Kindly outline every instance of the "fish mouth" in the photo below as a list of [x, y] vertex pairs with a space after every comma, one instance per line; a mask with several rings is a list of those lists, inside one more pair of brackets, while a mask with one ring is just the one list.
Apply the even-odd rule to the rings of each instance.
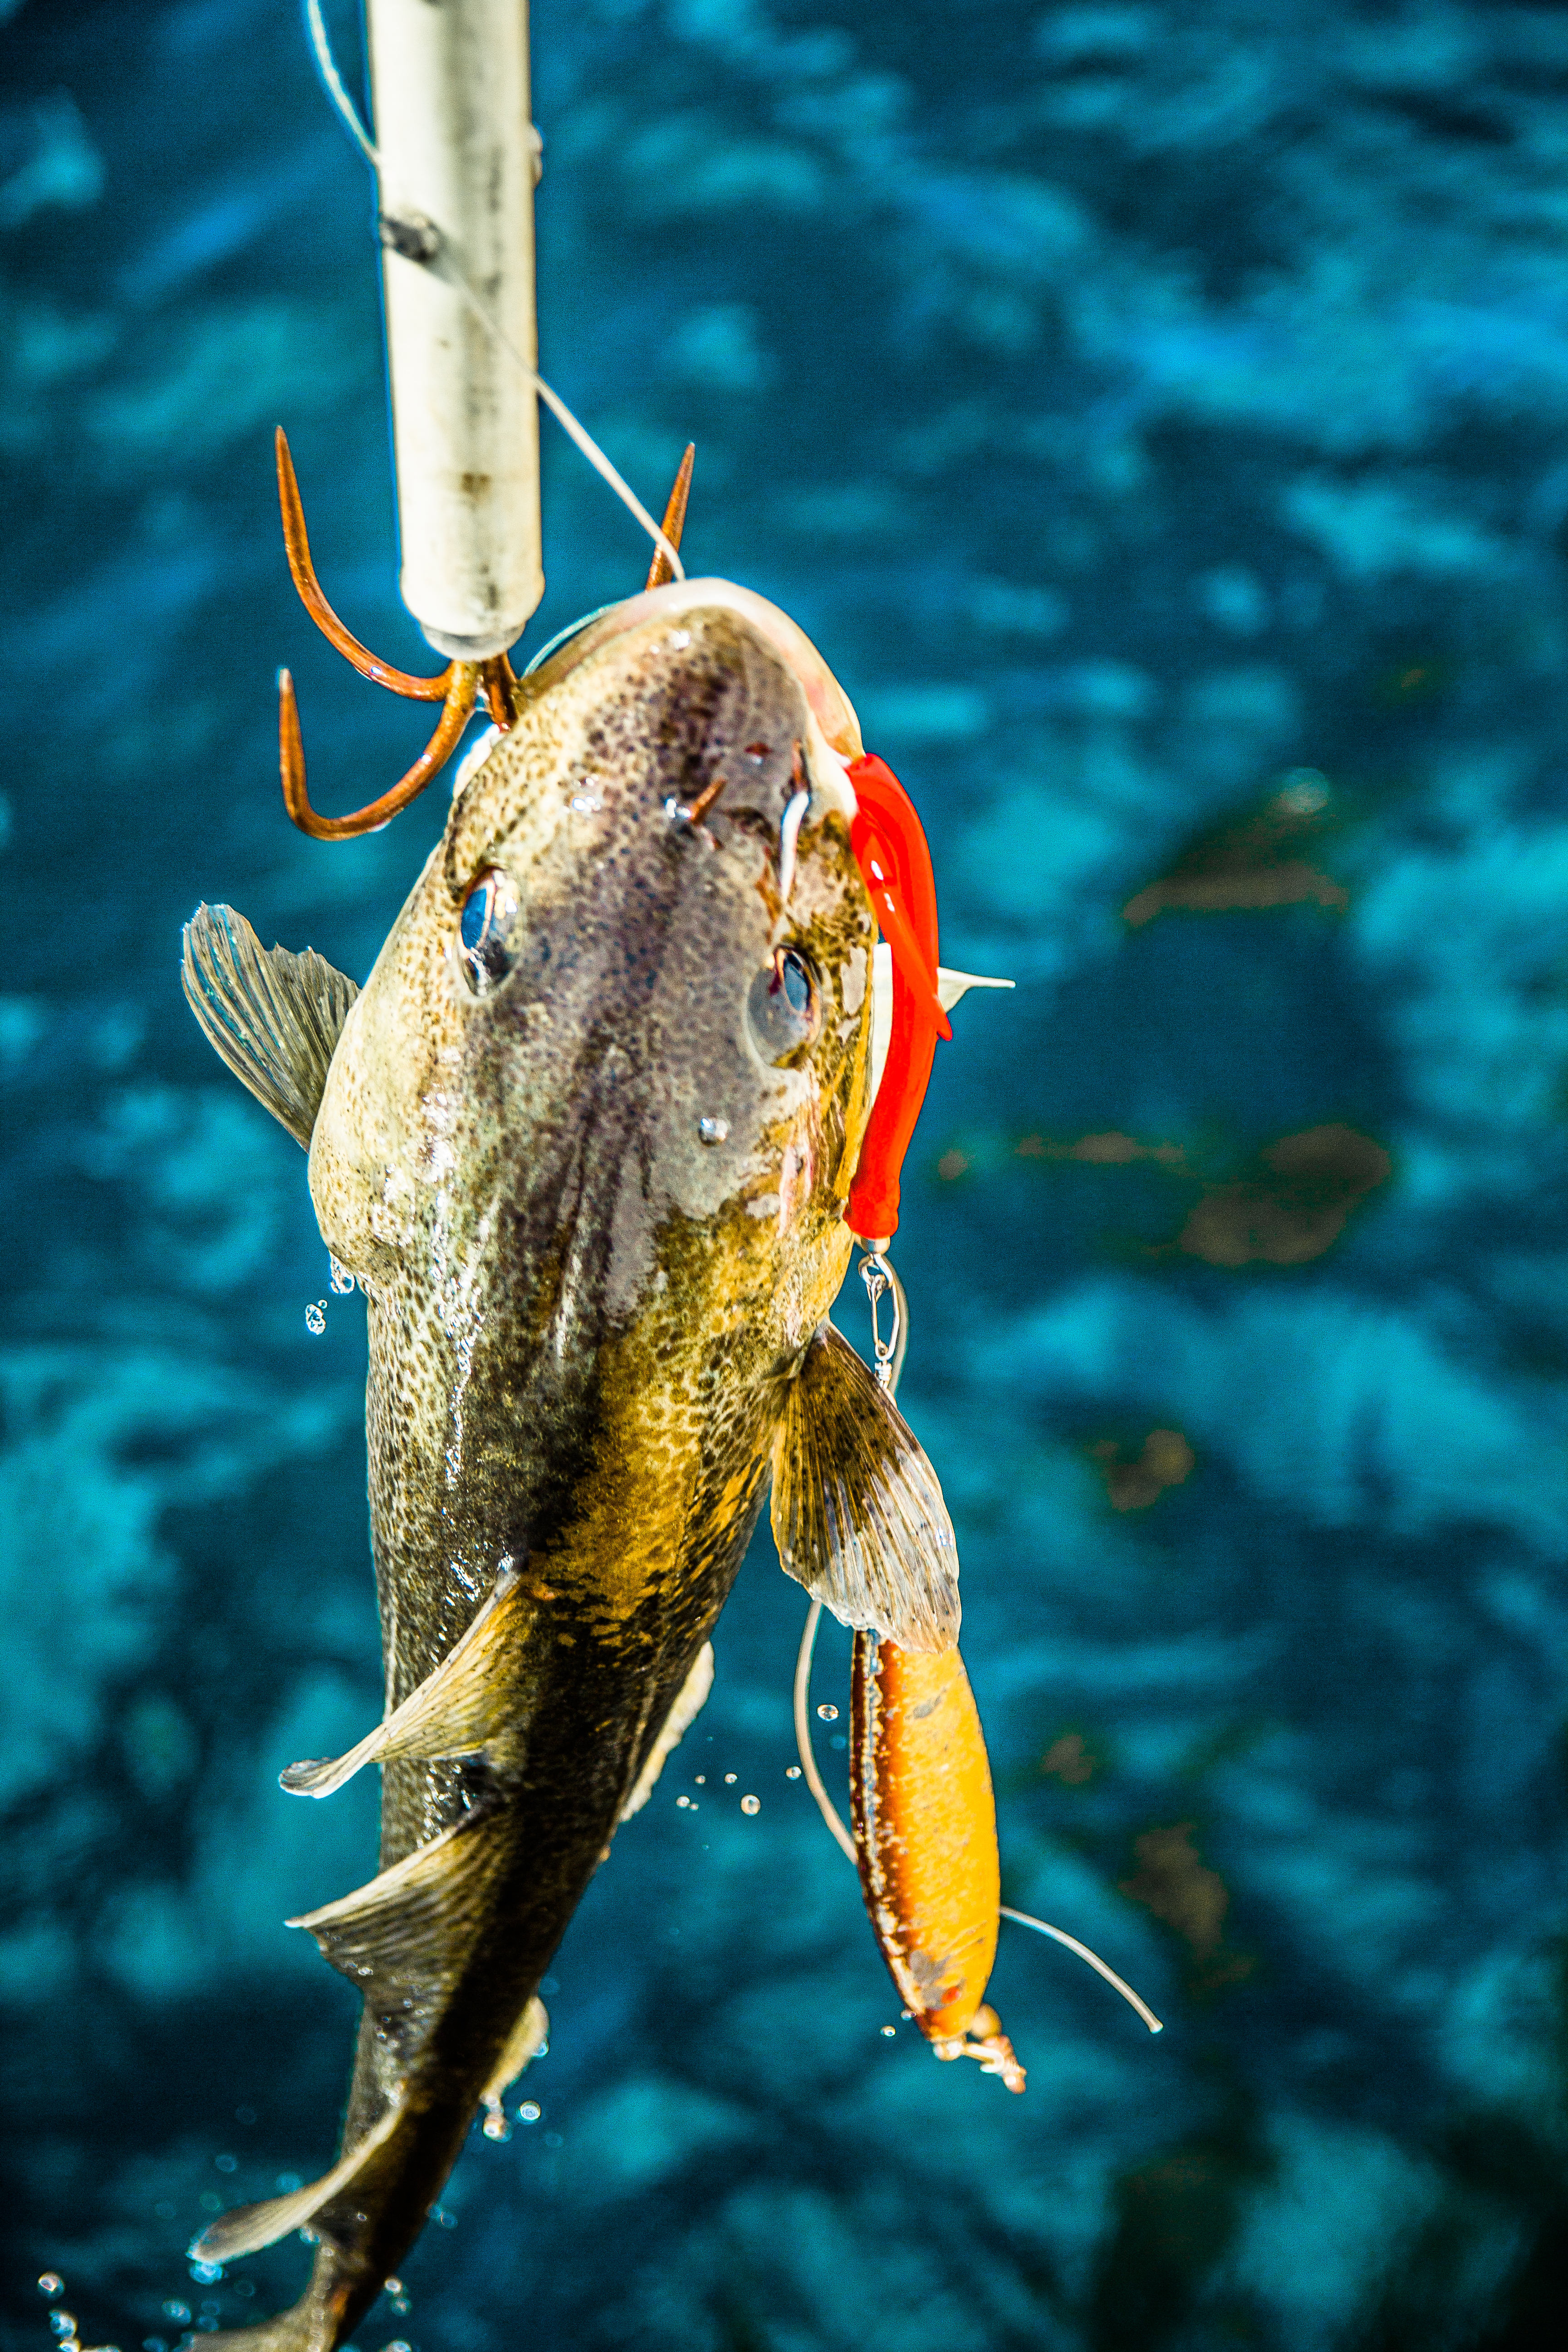
[[[824, 753], [838, 772], [864, 753], [860, 728], [853, 705], [815, 645], [785, 613], [761, 595], [736, 583], [712, 577], [688, 579], [639, 593], [592, 618], [527, 678], [530, 691], [544, 691], [559, 683], [569, 672], [617, 638], [653, 621], [671, 621], [692, 610], [719, 608], [734, 613], [780, 658], [800, 684]], [[853, 793], [846, 779], [845, 791], [853, 812]]]

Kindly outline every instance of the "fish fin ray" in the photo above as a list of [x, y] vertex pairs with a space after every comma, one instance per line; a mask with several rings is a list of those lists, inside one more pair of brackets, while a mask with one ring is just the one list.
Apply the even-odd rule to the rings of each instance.
[[394, 2102], [369, 2132], [323, 2176], [296, 2190], [263, 2201], [235, 2207], [207, 2226], [187, 2250], [193, 2261], [218, 2265], [258, 2251], [322, 2217], [326, 2209], [354, 2185], [393, 2136], [402, 2116], [401, 2105]]
[[509, 1719], [510, 1693], [507, 1678], [499, 1669], [502, 1656], [520, 1643], [522, 1626], [534, 1606], [515, 1570], [505, 1570], [474, 1619], [442, 1663], [367, 1736], [339, 1758], [296, 1761], [280, 1775], [280, 1785], [289, 1793], [322, 1798], [335, 1791], [368, 1762], [398, 1759], [434, 1760], [477, 1754], [485, 1749]]
[[346, 1015], [360, 992], [355, 984], [310, 948], [298, 954], [279, 947], [265, 950], [249, 922], [230, 907], [202, 905], [184, 930], [181, 980], [187, 1001], [210, 1045], [251, 1093], [308, 1149], [333, 1052]]
[[490, 1890], [510, 1858], [504, 1819], [499, 1811], [476, 1811], [348, 1895], [286, 1923], [312, 1933], [325, 1958], [360, 1990], [406, 2071], [484, 1929]]
[[705, 1703], [713, 1685], [714, 1657], [711, 1643], [705, 1642], [669, 1709], [656, 1741], [647, 1758], [632, 1790], [621, 1809], [619, 1822], [626, 1822], [647, 1803], [668, 1758]]
[[786, 1390], [784, 1410], [774, 1441], [771, 1519], [782, 1566], [846, 1625], [876, 1633], [909, 1651], [942, 1652], [956, 1639], [960, 1622], [957, 1544], [934, 1468], [887, 1392], [836, 1327], [826, 1322], [816, 1333]]

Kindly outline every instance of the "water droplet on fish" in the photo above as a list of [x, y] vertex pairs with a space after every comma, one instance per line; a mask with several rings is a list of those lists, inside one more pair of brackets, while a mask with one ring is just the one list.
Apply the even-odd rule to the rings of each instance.
[[64, 2291], [64, 2280], [59, 2274], [48, 2271], [38, 2277], [37, 2284], [39, 2291], [48, 2296], [56, 2296]]
[[816, 1710], [818, 1718], [826, 1722], [831, 1722], [838, 1719], [839, 1710], [837, 1706], [830, 1703], [818, 1704]]
[[729, 1122], [721, 1117], [704, 1116], [699, 1119], [699, 1132], [700, 1139], [704, 1144], [712, 1146], [721, 1144], [727, 1140], [730, 1130]]
[[896, 2027], [890, 2024], [886, 2024], [880, 2030], [881, 2035], [885, 2038], [894, 2038], [896, 2034]]
[[324, 1332], [326, 1327], [325, 1300], [307, 1306], [305, 1312], [306, 1328], [313, 1335], [318, 1336]]
[[347, 1295], [353, 1292], [355, 1286], [355, 1277], [334, 1255], [329, 1254], [331, 1289], [338, 1295]]
[[542, 2113], [542, 2107], [538, 2102], [531, 2100], [524, 2100], [517, 2110], [519, 2121], [526, 2125], [531, 2125], [540, 2120]]
[[802, 1776], [802, 1768], [797, 1765], [785, 1768], [785, 1778], [792, 1780], [798, 1780]]
[[725, 1785], [730, 1786], [735, 1784], [739, 1776], [733, 1772], [728, 1772], [723, 1776]]

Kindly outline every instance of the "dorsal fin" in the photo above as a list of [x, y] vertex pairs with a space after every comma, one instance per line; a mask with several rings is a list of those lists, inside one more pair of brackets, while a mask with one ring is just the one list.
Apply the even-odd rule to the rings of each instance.
[[772, 1526], [782, 1566], [847, 1626], [876, 1632], [906, 1650], [941, 1652], [956, 1639], [960, 1620], [956, 1541], [934, 1469], [892, 1401], [843, 1336], [829, 1323], [819, 1328], [785, 1389], [784, 1412], [774, 1441]]
[[713, 1685], [714, 1658], [711, 1643], [705, 1642], [669, 1709], [658, 1738], [620, 1813], [622, 1823], [637, 1812], [647, 1803], [668, 1759], [705, 1703]]
[[288, 1792], [321, 1798], [334, 1791], [367, 1763], [400, 1757], [430, 1760], [476, 1754], [486, 1748], [515, 1717], [514, 1696], [506, 1666], [521, 1651], [523, 1634], [536, 1604], [523, 1593], [517, 1572], [506, 1569], [469, 1626], [437, 1668], [367, 1736], [340, 1758], [294, 1762], [280, 1776], [280, 1784]]
[[262, 2249], [323, 2216], [323, 2210], [355, 2183], [395, 2131], [401, 2116], [400, 2105], [392, 2103], [369, 2133], [326, 2174], [296, 2190], [270, 2200], [235, 2207], [207, 2226], [187, 2249], [193, 2262], [219, 2265]]
[[247, 919], [226, 906], [202, 905], [184, 930], [182, 980], [187, 1000], [209, 1042], [241, 1081], [307, 1150], [332, 1056], [346, 1014], [359, 992], [355, 984], [310, 948], [299, 955], [279, 947], [265, 951]]

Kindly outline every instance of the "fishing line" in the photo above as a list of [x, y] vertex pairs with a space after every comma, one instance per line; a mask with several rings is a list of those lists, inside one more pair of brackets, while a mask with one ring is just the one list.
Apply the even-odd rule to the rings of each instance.
[[[437, 226], [426, 221], [402, 223], [383, 213], [381, 218], [384, 236], [408, 258], [415, 259], [459, 292], [500, 348], [548, 407], [570, 438], [650, 537], [679, 581], [687, 576], [677, 548], [645, 508], [606, 455], [562, 399], [524, 360], [454, 258]], [[304, 0], [308, 34], [316, 65], [331, 103], [379, 180], [382, 169], [381, 155], [355, 108], [335, 64], [319, 0]]]

